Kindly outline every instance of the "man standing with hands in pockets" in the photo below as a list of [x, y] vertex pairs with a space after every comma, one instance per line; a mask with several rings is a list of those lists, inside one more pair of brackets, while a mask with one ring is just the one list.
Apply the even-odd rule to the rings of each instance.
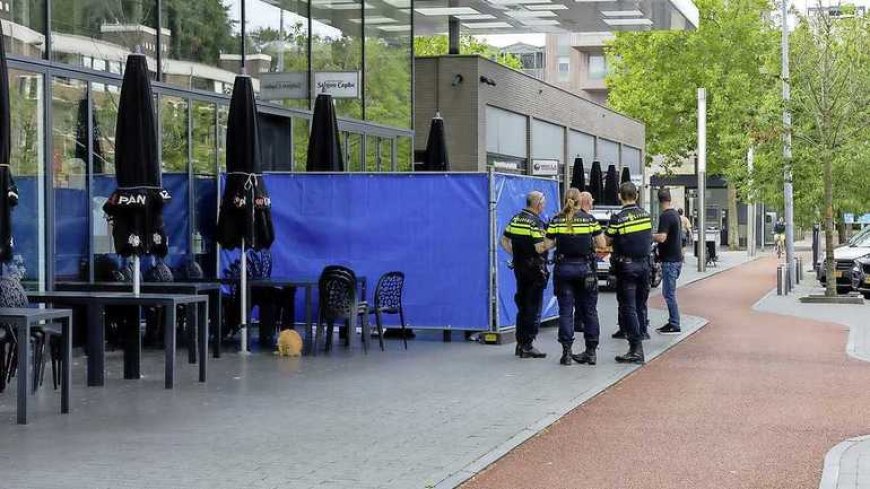
[[658, 192], [658, 198], [662, 211], [659, 219], [658, 230], [653, 236], [653, 240], [658, 243], [658, 256], [662, 266], [662, 293], [668, 307], [669, 317], [668, 323], [657, 330], [660, 334], [681, 334], [679, 310], [676, 297], [677, 280], [680, 276], [683, 260], [683, 255], [681, 239], [682, 231], [681, 215], [672, 206], [670, 191], [666, 188], [661, 188]]

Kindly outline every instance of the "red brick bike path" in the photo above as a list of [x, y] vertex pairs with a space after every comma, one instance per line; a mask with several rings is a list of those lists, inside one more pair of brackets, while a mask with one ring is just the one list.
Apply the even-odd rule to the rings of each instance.
[[[461, 487], [469, 489], [531, 489], [546, 488], [587, 489], [680, 488], [751, 489], [774, 488], [818, 488], [825, 452], [845, 438], [870, 433], [870, 364], [849, 358], [845, 352], [848, 330], [843, 326], [752, 311], [752, 306], [775, 286], [775, 259], [765, 259], [750, 263], [678, 290], [678, 297], [684, 313], [709, 319], [709, 325], [555, 423], [545, 431], [521, 445]], [[662, 308], [660, 297], [651, 305]], [[599, 358], [599, 362], [612, 362], [613, 358]]]

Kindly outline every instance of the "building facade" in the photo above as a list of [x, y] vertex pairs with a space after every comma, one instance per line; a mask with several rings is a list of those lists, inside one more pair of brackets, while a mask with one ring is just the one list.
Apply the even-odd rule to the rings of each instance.
[[[600, 161], [605, 169], [610, 164], [629, 167], [636, 181], [642, 182], [645, 136], [645, 129], [643, 124], [586, 99], [486, 59], [475, 56], [444, 56], [429, 58], [418, 58], [416, 62], [416, 125], [421, 133], [436, 113], [444, 118], [452, 171], [483, 171], [491, 167], [504, 172], [543, 175], [541, 162], [554, 162], [558, 167], [556, 175], [563, 178], [570, 174], [575, 158], [583, 158], [587, 171], [594, 160]], [[417, 137], [415, 149], [425, 150], [425, 137]]]
[[175, 267], [196, 259], [210, 276], [215, 274], [216, 246], [212, 237], [216, 219], [219, 176], [225, 166], [224, 149], [229, 98], [235, 75], [243, 69], [254, 78], [260, 116], [264, 163], [267, 171], [303, 171], [305, 164], [313, 98], [329, 80], [340, 79], [345, 89], [336, 102], [349, 170], [376, 171], [410, 170], [412, 161], [412, 13], [390, 0], [311, 2], [284, 0], [26, 0], [0, 3], [0, 21], [9, 59], [12, 115], [12, 168], [22, 195], [13, 216], [17, 261], [26, 269], [25, 276], [43, 286], [61, 279], [93, 279], [103, 257], [112, 256], [101, 206], [112, 189], [114, 180], [115, 124], [125, 59], [134, 50], [146, 55], [153, 78], [164, 181], [174, 195], [167, 219], [172, 232], [168, 265]]

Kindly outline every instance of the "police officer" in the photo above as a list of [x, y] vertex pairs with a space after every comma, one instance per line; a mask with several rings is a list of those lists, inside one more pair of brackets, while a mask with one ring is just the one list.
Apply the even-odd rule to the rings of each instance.
[[621, 326], [629, 342], [629, 352], [615, 358], [617, 362], [640, 364], [645, 362], [642, 344], [644, 330], [647, 323], [647, 301], [650, 289], [650, 277], [651, 271], [650, 258], [652, 239], [652, 223], [649, 213], [637, 206], [637, 188], [632, 182], [626, 182], [619, 187], [619, 197], [623, 207], [619, 212], [613, 214], [605, 235], [613, 247], [613, 259], [617, 280], [617, 296]]
[[[581, 364], [596, 365], [596, 351], [599, 340], [599, 325], [597, 309], [598, 287], [594, 252], [596, 247], [601, 248], [605, 245], [600, 224], [592, 215], [587, 213], [584, 209], [591, 209], [592, 195], [572, 187], [566, 194], [565, 206], [562, 211], [549, 222], [544, 248], [556, 247], [556, 264], [554, 272], [554, 283], [559, 305], [559, 331], [558, 338], [564, 350], [559, 362], [563, 365], [571, 365], [573, 360]], [[576, 320], [577, 317], [582, 317], [585, 346], [585, 351], [577, 356], [572, 353]]]
[[546, 227], [540, 217], [545, 207], [544, 194], [534, 190], [526, 196], [526, 208], [514, 216], [507, 226], [500, 241], [502, 247], [513, 256], [513, 265], [517, 286], [515, 301], [517, 306], [516, 329], [517, 347], [515, 353], [522, 358], [545, 358], [546, 354], [536, 349], [533, 344], [538, 331], [543, 295], [549, 276], [543, 247]]

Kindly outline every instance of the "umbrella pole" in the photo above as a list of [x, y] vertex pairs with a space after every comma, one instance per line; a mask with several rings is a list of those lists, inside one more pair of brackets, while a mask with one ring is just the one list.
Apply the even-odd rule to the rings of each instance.
[[247, 270], [245, 248], [245, 242], [242, 238], [241, 251], [240, 291], [240, 299], [241, 311], [240, 315], [241, 321], [241, 351], [243, 354], [248, 352], [248, 346], [247, 309], [246, 305], [247, 299]]
[[133, 260], [133, 290], [134, 294], [138, 296], [140, 293], [141, 286], [140, 283], [140, 258], [138, 255], [134, 255]]

